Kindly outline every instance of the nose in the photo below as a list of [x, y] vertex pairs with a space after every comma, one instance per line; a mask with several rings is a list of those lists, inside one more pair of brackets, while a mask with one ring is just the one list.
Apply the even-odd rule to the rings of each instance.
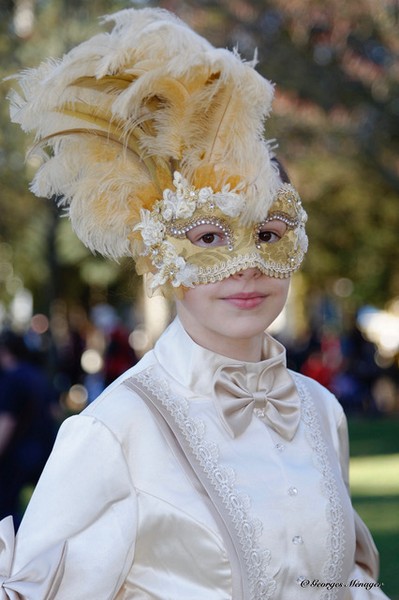
[[249, 280], [255, 278], [257, 278], [256, 279], [262, 275], [261, 271], [256, 267], [252, 268], [248, 268], [240, 271], [236, 273], [232, 276], [233, 278]]

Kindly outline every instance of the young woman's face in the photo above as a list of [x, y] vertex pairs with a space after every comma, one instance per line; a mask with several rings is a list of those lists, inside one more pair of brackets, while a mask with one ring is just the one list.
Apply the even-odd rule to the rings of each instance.
[[260, 360], [263, 333], [277, 317], [283, 308], [288, 294], [290, 279], [273, 278], [263, 274], [256, 268], [248, 268], [217, 283], [201, 284], [187, 290], [183, 298], [177, 301], [177, 313], [186, 331], [195, 342], [220, 354], [241, 360], [253, 361]]

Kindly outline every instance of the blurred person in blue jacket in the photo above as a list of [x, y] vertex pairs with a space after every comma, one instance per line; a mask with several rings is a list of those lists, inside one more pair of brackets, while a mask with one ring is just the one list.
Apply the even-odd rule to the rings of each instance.
[[55, 399], [54, 391], [44, 370], [32, 361], [27, 348], [22, 337], [10, 331], [5, 331], [0, 336], [0, 518], [12, 514], [17, 525], [22, 517], [21, 493], [26, 485], [35, 485], [47, 459], [55, 438], [55, 425], [51, 415], [51, 407]]

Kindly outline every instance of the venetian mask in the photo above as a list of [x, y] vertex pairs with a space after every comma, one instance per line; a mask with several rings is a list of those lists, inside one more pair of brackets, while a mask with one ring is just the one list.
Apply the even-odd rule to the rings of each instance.
[[156, 202], [152, 210], [141, 209], [141, 221], [136, 225], [133, 236], [136, 241], [134, 254], [139, 255], [138, 270], [142, 273], [148, 272], [152, 274], [150, 286], [152, 290], [162, 287], [187, 287], [219, 281], [247, 268], [256, 267], [263, 273], [271, 277], [286, 278], [299, 268], [307, 249], [308, 242], [305, 230], [306, 215], [297, 192], [291, 184], [282, 184], [264, 220], [256, 223], [247, 223], [245, 219], [245, 203], [240, 191], [231, 191], [228, 186], [217, 192], [208, 187], [196, 189], [176, 171], [174, 175], [174, 190], [166, 189], [163, 194], [163, 199]]

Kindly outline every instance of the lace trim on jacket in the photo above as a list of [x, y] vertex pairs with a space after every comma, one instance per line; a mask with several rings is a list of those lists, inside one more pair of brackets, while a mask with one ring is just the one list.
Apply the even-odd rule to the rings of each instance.
[[[343, 559], [345, 547], [345, 538], [344, 515], [342, 504], [330, 463], [326, 444], [324, 440], [317, 412], [308, 390], [302, 380], [294, 374], [294, 378], [302, 404], [302, 417], [307, 429], [307, 438], [313, 451], [314, 461], [322, 476], [322, 493], [328, 500], [328, 507], [327, 518], [330, 530], [327, 539], [327, 548], [330, 557], [325, 563], [322, 575], [323, 581], [336, 582], [342, 581]], [[334, 600], [338, 594], [338, 587], [331, 590], [324, 590], [320, 600]]]
[[258, 544], [258, 540], [262, 533], [262, 524], [260, 520], [251, 518], [249, 514], [250, 500], [248, 496], [239, 492], [235, 487], [235, 474], [232, 468], [223, 467], [219, 462], [219, 451], [216, 444], [205, 439], [205, 426], [203, 421], [189, 416], [189, 404], [184, 398], [171, 394], [167, 382], [156, 379], [151, 372], [147, 370], [137, 375], [138, 381], [152, 393], [158, 399], [171, 415], [182, 433], [199, 465], [206, 475], [229, 515], [239, 540], [246, 567], [250, 593], [250, 600], [271, 600], [277, 584], [267, 573], [267, 568], [270, 562], [271, 555], [269, 549], [261, 549]]

